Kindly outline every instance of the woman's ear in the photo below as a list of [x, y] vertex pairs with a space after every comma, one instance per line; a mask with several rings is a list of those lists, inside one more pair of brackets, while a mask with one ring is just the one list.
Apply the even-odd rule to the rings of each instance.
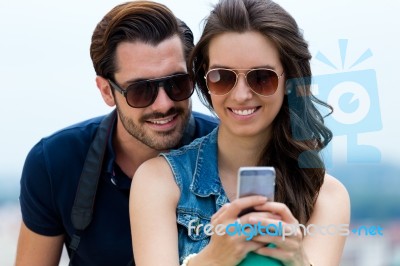
[[111, 107], [115, 106], [115, 101], [111, 86], [108, 80], [100, 76], [97, 76], [96, 79], [96, 84], [101, 94], [104, 101], [107, 105]]
[[287, 86], [285, 90], [285, 94], [288, 95], [292, 92], [292, 87], [291, 86]]
[[294, 82], [291, 82], [286, 80], [285, 83], [285, 94], [288, 95], [292, 93], [295, 89], [295, 85]]

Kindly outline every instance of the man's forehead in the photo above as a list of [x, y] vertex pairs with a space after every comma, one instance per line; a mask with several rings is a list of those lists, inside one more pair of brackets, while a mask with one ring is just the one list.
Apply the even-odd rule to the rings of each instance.
[[[186, 73], [187, 71], [182, 41], [180, 40], [178, 36], [174, 36], [165, 40], [156, 45], [149, 44], [142, 41], [128, 42], [123, 42], [118, 45], [115, 58], [116, 68], [115, 76], [120, 82], [125, 82], [132, 79], [156, 78], [176, 73]], [[119, 80], [117, 76], [120, 76]]]

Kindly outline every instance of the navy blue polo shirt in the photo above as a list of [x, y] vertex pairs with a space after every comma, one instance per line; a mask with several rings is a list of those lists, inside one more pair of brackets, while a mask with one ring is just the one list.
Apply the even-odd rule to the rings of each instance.
[[[21, 180], [20, 202], [23, 221], [29, 229], [41, 235], [50, 236], [65, 235], [65, 244], [68, 249], [72, 236], [75, 232], [71, 220], [71, 211], [84, 162], [91, 143], [101, 122], [104, 117], [97, 117], [66, 128], [40, 140], [31, 150], [26, 159], [23, 170]], [[129, 215], [129, 194], [131, 179], [122, 172], [114, 162], [114, 151], [112, 145], [112, 134], [110, 134], [104, 161], [96, 195], [92, 222], [82, 234], [80, 243], [74, 258], [74, 265], [126, 265], [133, 258], [131, 239]], [[217, 125], [217, 120], [204, 114], [194, 112], [181, 144], [188, 144], [191, 140], [205, 135], [212, 131]], [[112, 133], [115, 125], [115, 121], [111, 130]]]

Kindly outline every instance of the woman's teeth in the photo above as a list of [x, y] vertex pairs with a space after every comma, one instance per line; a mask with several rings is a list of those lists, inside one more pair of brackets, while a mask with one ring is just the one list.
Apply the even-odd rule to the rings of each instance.
[[254, 109], [240, 110], [236, 110], [232, 109], [232, 112], [238, 115], [243, 115], [241, 116], [249, 115], [255, 112], [256, 108], [252, 108]]

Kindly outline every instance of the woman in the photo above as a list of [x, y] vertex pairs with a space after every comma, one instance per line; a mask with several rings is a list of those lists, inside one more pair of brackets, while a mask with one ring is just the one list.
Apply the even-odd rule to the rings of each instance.
[[[268, 258], [264, 265], [298, 265], [339, 265], [346, 236], [303, 231], [299, 228], [313, 224], [319, 226], [347, 224], [349, 220], [349, 199], [347, 191], [340, 182], [326, 173], [318, 153], [331, 139], [332, 133], [324, 126], [322, 116], [315, 107], [315, 103], [330, 107], [314, 97], [303, 78], [311, 77], [309, 49], [294, 19], [278, 5], [268, 0], [221, 0], [209, 15], [202, 35], [192, 54], [191, 61], [195, 73], [194, 77], [201, 99], [220, 119], [220, 126], [207, 136], [196, 140], [191, 144], [144, 163], [134, 175], [130, 204], [132, 233], [135, 258], [137, 265], [197, 265], [230, 265], [245, 264], [249, 254], [256, 254]], [[236, 199], [236, 176], [240, 166], [274, 166], [277, 174], [276, 181], [275, 203], [258, 195]], [[253, 225], [281, 225], [285, 228], [298, 228], [284, 239], [278, 235], [268, 234], [258, 235], [247, 241], [245, 235], [223, 233], [230, 225], [239, 223]], [[253, 212], [240, 216], [240, 212], [251, 207], [255, 208]]]

